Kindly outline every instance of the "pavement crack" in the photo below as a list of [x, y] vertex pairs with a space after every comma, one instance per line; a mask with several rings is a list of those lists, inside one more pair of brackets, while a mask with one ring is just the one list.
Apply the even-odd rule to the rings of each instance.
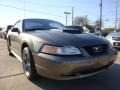
[[1, 77], [0, 78], [1, 79], [9, 77], [17, 76], [25, 73], [19, 73], [17, 74], [9, 75]]

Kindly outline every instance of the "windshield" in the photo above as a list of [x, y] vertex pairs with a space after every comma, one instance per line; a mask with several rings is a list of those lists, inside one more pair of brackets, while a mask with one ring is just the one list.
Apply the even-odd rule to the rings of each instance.
[[40, 30], [44, 30], [57, 29], [61, 29], [65, 27], [64, 25], [56, 21], [44, 19], [25, 19], [24, 22], [24, 30], [27, 31]]

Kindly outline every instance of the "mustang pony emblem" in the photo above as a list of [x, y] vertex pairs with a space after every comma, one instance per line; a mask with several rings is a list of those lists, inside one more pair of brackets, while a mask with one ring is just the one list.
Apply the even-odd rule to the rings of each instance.
[[103, 49], [103, 47], [101, 46], [97, 46], [92, 48], [93, 52], [97, 53], [102, 51]]

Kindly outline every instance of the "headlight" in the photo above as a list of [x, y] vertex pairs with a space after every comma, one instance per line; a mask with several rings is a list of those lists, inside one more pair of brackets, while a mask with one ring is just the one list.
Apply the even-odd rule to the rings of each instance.
[[71, 46], [58, 47], [49, 45], [44, 45], [41, 51], [41, 52], [49, 54], [53, 54], [62, 55], [77, 55], [81, 54], [80, 50], [78, 48]]

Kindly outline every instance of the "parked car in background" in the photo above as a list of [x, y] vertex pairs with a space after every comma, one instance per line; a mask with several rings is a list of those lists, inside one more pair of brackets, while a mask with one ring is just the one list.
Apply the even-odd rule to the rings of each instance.
[[86, 27], [75, 25], [69, 25], [71, 26], [66, 26], [66, 28], [70, 28], [74, 29], [79, 30], [82, 32], [88, 33], [99, 36], [105, 36], [105, 34], [101, 31], [98, 29], [96, 29], [92, 31], [86, 28]]
[[102, 32], [101, 31], [96, 29], [96, 30], [93, 31], [95, 32], [91, 33], [98, 36], [102, 36]]
[[0, 38], [2, 38], [2, 27], [0, 30]]
[[7, 26], [3, 28], [0, 32], [0, 38], [6, 39], [6, 36], [8, 32], [13, 26], [14, 25], [7, 25]]
[[31, 80], [35, 79], [37, 75], [41, 75], [45, 77], [60, 80], [72, 79], [86, 77], [100, 72], [106, 69], [113, 64], [116, 59], [117, 55], [117, 51], [113, 48], [107, 40], [97, 36], [79, 32], [79, 30], [75, 30], [68, 28], [64, 28], [66, 27], [62, 24], [56, 21], [45, 19], [24, 19], [15, 23], [14, 27], [8, 32], [7, 39], [7, 43], [8, 51], [10, 55], [13, 54], [22, 62], [24, 72], [26, 76], [29, 80]]
[[105, 38], [108, 39], [114, 48], [120, 48], [120, 29], [117, 29], [116, 31], [109, 34], [107, 34], [109, 35]]
[[2, 27], [0, 27], [0, 32], [2, 29]]

